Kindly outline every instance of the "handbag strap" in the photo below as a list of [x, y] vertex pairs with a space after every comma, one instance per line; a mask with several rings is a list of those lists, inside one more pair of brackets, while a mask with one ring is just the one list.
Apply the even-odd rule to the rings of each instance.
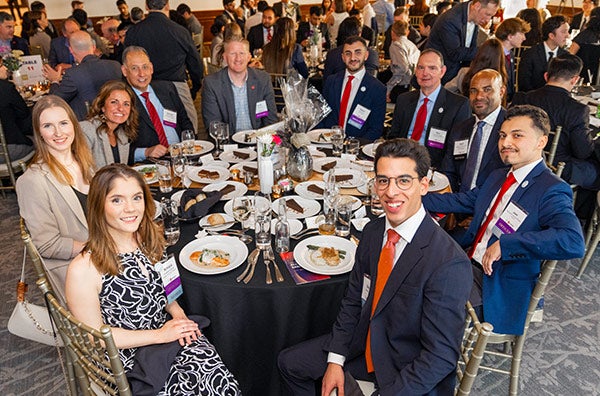
[[27, 253], [26, 246], [24, 246], [24, 251], [22, 265], [22, 269], [20, 278], [17, 284], [17, 301], [20, 302], [24, 302], [25, 300], [25, 294], [27, 290], [27, 285], [25, 282], [25, 269]]

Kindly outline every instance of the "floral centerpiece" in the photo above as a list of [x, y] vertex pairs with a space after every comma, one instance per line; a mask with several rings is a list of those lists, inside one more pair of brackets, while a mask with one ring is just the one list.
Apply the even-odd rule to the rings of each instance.
[[2, 55], [3, 64], [6, 66], [9, 71], [14, 72], [19, 70], [22, 64], [19, 58], [24, 55], [23, 51], [19, 50], [14, 50], [5, 52], [0, 49], [0, 52]]

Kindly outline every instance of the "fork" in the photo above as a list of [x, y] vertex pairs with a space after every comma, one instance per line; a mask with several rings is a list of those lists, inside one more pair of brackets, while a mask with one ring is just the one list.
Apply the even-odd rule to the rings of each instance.
[[272, 278], [270, 269], [269, 265], [271, 261], [271, 258], [269, 253], [270, 251], [270, 249], [266, 249], [265, 252], [264, 257], [264, 261], [266, 268], [266, 284], [272, 284]]
[[275, 259], [275, 257], [271, 246], [267, 251], [267, 255], [268, 255], [270, 260], [272, 260], [275, 272], [275, 274], [277, 282], [283, 282], [284, 280], [283, 276], [281, 272]]
[[318, 229], [308, 229], [306, 230], [301, 232], [295, 235], [289, 237], [292, 239], [297, 240], [298, 240], [302, 238], [307, 235], [313, 234], [314, 233], [318, 233]]

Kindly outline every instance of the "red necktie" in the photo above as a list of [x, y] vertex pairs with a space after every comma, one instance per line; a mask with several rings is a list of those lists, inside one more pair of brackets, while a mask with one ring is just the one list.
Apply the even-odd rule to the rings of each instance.
[[[395, 249], [395, 244], [400, 240], [400, 236], [394, 229], [388, 229], [387, 234], [387, 241], [380, 253], [377, 272], [375, 287], [371, 309], [371, 317], [373, 316], [380, 297], [393, 268]], [[370, 340], [370, 326], [369, 328], [367, 336], [365, 355], [367, 368], [368, 373], [375, 371], [372, 360]]]
[[506, 54], [505, 53], [505, 57], [508, 65], [510, 66], [512, 64], [511, 59], [511, 54], [510, 52]]
[[156, 109], [152, 103], [149, 98], [149, 92], [144, 92], [141, 94], [145, 101], [146, 107], [150, 117], [152, 123], [157, 133], [159, 139], [159, 143], [165, 147], [170, 147], [160, 118], [156, 110]]
[[272, 40], [272, 36], [271, 29], [270, 27], [268, 30], [267, 28], [267, 42], [270, 42]]
[[355, 77], [351, 75], [348, 76], [348, 80], [343, 92], [340, 105], [339, 116], [339, 125], [343, 127], [346, 120], [346, 115], [348, 104], [352, 87], [352, 81]]
[[497, 197], [492, 206], [485, 220], [479, 229], [469, 252], [469, 258], [472, 258], [474, 253], [477, 246], [480, 242], [490, 222], [494, 216], [494, 213], [498, 206], [503, 196], [508, 190], [516, 181], [513, 172], [510, 172], [502, 185]]
[[429, 100], [427, 97], [425, 97], [423, 103], [418, 110], [411, 138], [416, 141], [420, 141], [424, 128], [427, 117], [427, 104]]

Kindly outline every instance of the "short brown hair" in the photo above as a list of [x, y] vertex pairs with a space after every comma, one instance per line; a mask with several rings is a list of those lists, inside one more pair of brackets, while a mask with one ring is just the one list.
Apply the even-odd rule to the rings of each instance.
[[512, 18], [506, 19], [496, 28], [495, 33], [496, 38], [502, 41], [507, 40], [509, 35], [513, 35], [519, 33], [527, 33], [531, 30], [530, 24], [520, 18], [516, 17]]
[[391, 27], [391, 31], [398, 36], [407, 36], [408, 32], [408, 23], [405, 21], [395, 21]]

